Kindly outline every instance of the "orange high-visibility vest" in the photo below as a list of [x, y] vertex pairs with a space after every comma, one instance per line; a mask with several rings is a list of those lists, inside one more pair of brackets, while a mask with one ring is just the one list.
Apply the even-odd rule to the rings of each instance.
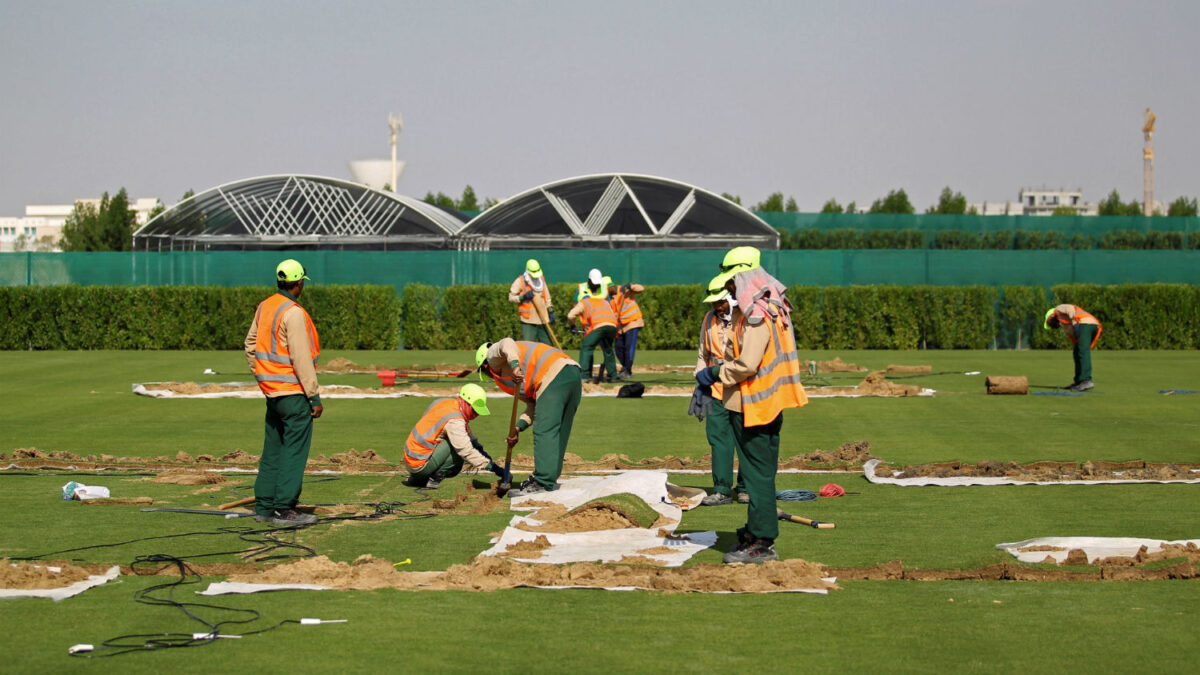
[[255, 316], [256, 336], [254, 371], [256, 380], [263, 393], [267, 395], [282, 392], [305, 394], [294, 369], [292, 356], [279, 340], [283, 313], [295, 306], [303, 313], [312, 351], [311, 355], [296, 355], [302, 358], [311, 357], [314, 367], [317, 363], [320, 350], [317, 331], [307, 311], [290, 296], [284, 293], [276, 293], [258, 305]]
[[[1103, 330], [1103, 327], [1095, 316], [1076, 305], [1072, 305], [1075, 311], [1075, 316], [1073, 319], [1065, 314], [1055, 311], [1052, 316], [1059, 319], [1061, 325], [1093, 324], [1097, 326], [1097, 332], [1090, 344], [1090, 348], [1094, 348]], [[1067, 331], [1068, 335], [1073, 343], [1077, 343], [1079, 339], [1075, 336], [1074, 331]]]
[[[727, 338], [722, 333], [722, 323], [716, 316], [715, 312], [709, 311], [704, 318], [700, 335], [700, 343], [709, 356], [705, 361], [705, 365], [709, 367], [723, 363]], [[723, 384], [718, 380], [711, 387], [713, 397], [719, 400], [723, 398]]]
[[[768, 316], [765, 320], [771, 332], [771, 337], [755, 374], [738, 384], [742, 397], [742, 405], [745, 427], [769, 424], [785, 409], [805, 406], [808, 400], [801, 381], [799, 361], [796, 351], [794, 336], [790, 322], [782, 315], [771, 320]], [[733, 354], [737, 359], [741, 350], [741, 338], [744, 331], [745, 318], [742, 314], [734, 324]]]
[[411, 472], [420, 471], [426, 464], [436, 448], [447, 424], [451, 419], [458, 418], [465, 419], [460, 409], [457, 398], [443, 398], [433, 402], [418, 421], [407, 438], [404, 454], [404, 460]]
[[[537, 314], [532, 299], [529, 301], [522, 301], [518, 306], [519, 318], [522, 323], [530, 323], [536, 319], [539, 324], [541, 319]], [[544, 303], [548, 308], [550, 305], [550, 296], [549, 292], [548, 281], [543, 277], [542, 294]], [[522, 294], [529, 291], [537, 292], [525, 278], [524, 273], [518, 279], [522, 282], [521, 290]]]
[[619, 314], [619, 321], [621, 326], [627, 325], [635, 321], [643, 320], [643, 315], [637, 302], [632, 298], [625, 298], [621, 307]]
[[[517, 346], [520, 356], [518, 360], [524, 375], [524, 381], [520, 399], [528, 401], [534, 401], [543, 380], [553, 364], [560, 360], [569, 358], [565, 353], [555, 348], [537, 342], [517, 341]], [[513, 395], [515, 391], [514, 381], [509, 377], [501, 377], [492, 369], [492, 377], [500, 389], [506, 393]]]
[[607, 301], [599, 297], [590, 297], [582, 300], [584, 310], [581, 316], [584, 325], [585, 335], [602, 326], [618, 327], [618, 317]]

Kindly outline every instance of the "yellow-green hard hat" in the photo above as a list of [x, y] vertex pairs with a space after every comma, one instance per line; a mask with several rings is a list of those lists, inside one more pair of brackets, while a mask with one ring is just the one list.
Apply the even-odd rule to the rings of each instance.
[[487, 352], [492, 343], [486, 342], [478, 346], [475, 356], [475, 361], [477, 368], [480, 368], [479, 375], [479, 379], [483, 381], [483, 375], [481, 367], [487, 357]]
[[526, 261], [526, 271], [534, 278], [540, 278], [543, 276], [543, 272], [538, 261], [532, 258]]
[[727, 252], [721, 265], [722, 271], [727, 271], [736, 267], [744, 267], [747, 269], [754, 269], [760, 267], [760, 259], [761, 255], [760, 251], [756, 248], [748, 246], [743, 246], [734, 248]]
[[709, 295], [704, 298], [702, 302], [707, 303], [711, 303], [725, 298], [727, 291], [725, 287], [727, 282], [735, 276], [737, 272], [731, 271], [720, 273], [710, 281], [707, 287]]
[[1055, 307], [1051, 307], [1053, 308], [1048, 309], [1044, 317], [1044, 329], [1050, 330], [1049, 320], [1053, 315], [1055, 311]]
[[468, 383], [463, 386], [460, 391], [459, 396], [469, 404], [479, 415], [483, 416], [490, 415], [490, 411], [487, 406], [486, 394], [483, 388], [476, 384], [472, 383]]
[[297, 261], [293, 259], [288, 259], [283, 261], [277, 266], [276, 275], [278, 280], [288, 282], [297, 281], [303, 279], [310, 279], [306, 275], [304, 267]]

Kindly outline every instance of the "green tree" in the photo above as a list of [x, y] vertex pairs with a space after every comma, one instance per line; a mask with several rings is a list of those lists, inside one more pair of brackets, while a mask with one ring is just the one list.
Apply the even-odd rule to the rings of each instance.
[[785, 206], [785, 211], [794, 213], [799, 211], [797, 203], [793, 197], [789, 197]]
[[1128, 203], [1122, 203], [1120, 196], [1117, 190], [1113, 189], [1108, 196], [1101, 201], [1098, 206], [1098, 215], [1103, 216], [1133, 216], [1142, 215], [1141, 207], [1137, 201], [1133, 200]]
[[464, 188], [461, 199], [458, 201], [456, 209], [460, 210], [474, 211], [481, 210], [475, 192], [472, 186], [468, 184]]
[[77, 202], [71, 214], [64, 223], [62, 237], [62, 246], [65, 251], [127, 251], [132, 249], [132, 234], [136, 227], [136, 213], [130, 209], [126, 190], [122, 188], [111, 199], [106, 191], [102, 197], [98, 208], [87, 202]]
[[890, 191], [885, 198], [874, 200], [871, 206], [869, 212], [876, 213], [911, 214], [915, 211], [906, 193], [902, 188], [898, 190]]
[[423, 201], [445, 208], [453, 209], [457, 208], [455, 200], [440, 191], [435, 195], [430, 191], [424, 196]]
[[1051, 213], [1052, 216], [1073, 216], [1078, 215], [1078, 210], [1076, 207], [1068, 205], [1059, 205]]
[[833, 197], [824, 203], [821, 209], [820, 213], [843, 213], [843, 208]]
[[774, 192], [765, 200], [755, 205], [751, 210], [759, 212], [780, 212], [784, 211], [784, 195], [780, 192]]
[[855, 201], [851, 201], [846, 205], [845, 209], [845, 213], [852, 214], [857, 213], [858, 209], [857, 205]]
[[1168, 205], [1167, 217], [1196, 217], [1198, 214], [1198, 204], [1196, 198], [1189, 199], [1185, 197], [1179, 197]]
[[743, 205], [740, 196], [736, 196], [726, 192], [721, 193], [721, 197], [727, 200], [735, 203], [739, 205]]
[[938, 202], [935, 206], [929, 207], [926, 212], [932, 214], [955, 215], [965, 214], [967, 210], [967, 201], [964, 195], [960, 192], [953, 192], [948, 185], [941, 191]]

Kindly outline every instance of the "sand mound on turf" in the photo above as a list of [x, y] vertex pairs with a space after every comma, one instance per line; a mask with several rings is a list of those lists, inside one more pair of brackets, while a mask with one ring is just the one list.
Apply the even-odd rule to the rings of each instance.
[[863, 381], [854, 387], [822, 387], [810, 389], [814, 395], [863, 396], [883, 397], [900, 397], [915, 396], [921, 393], [922, 388], [917, 385], [898, 384], [887, 380], [885, 371], [873, 371], [866, 376]]
[[817, 362], [817, 373], [844, 372], [863, 372], [869, 370], [865, 367], [843, 362], [840, 357], [836, 357], [829, 361]]
[[11, 589], [49, 589], [65, 587], [82, 580], [86, 580], [90, 574], [86, 569], [70, 565], [54, 566], [58, 571], [51, 570], [49, 565], [24, 562], [9, 563], [8, 558], [0, 559], [0, 588]]
[[1002, 477], [1016, 480], [1046, 482], [1070, 480], [1183, 480], [1196, 478], [1195, 469], [1200, 468], [1197, 464], [1154, 463], [1141, 461], [1120, 462], [1088, 461], [1084, 463], [1043, 461], [1023, 465], [1011, 462], [982, 461], [974, 464], [959, 462], [947, 462], [908, 466], [901, 468], [889, 467], [882, 464], [876, 468], [876, 474], [897, 477]]
[[888, 365], [886, 371], [889, 374], [932, 374], [932, 366], [928, 365], [907, 366], [905, 365]]
[[543, 535], [539, 535], [536, 539], [517, 542], [509, 545], [505, 551], [499, 554], [501, 556], [527, 559], [533, 559], [541, 557], [543, 551], [551, 546], [549, 540]]
[[183, 469], [171, 469], [158, 474], [159, 475], [144, 480], [156, 483], [184, 485], [204, 485], [224, 483], [227, 479], [219, 473], [198, 471]]

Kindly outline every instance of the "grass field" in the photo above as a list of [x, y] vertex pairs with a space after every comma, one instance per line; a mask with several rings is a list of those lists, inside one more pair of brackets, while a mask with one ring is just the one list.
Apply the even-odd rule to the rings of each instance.
[[[69, 662], [66, 647], [127, 634], [201, 630], [176, 609], [135, 604], [130, 594], [164, 580], [122, 576], [122, 580], [57, 604], [42, 600], [6, 600], [0, 606], [8, 630], [0, 634], [7, 669], [29, 673], [85, 664], [106, 671], [222, 671], [241, 668], [352, 672], [388, 670], [697, 671], [723, 667], [915, 672], [1091, 669], [1109, 673], [1148, 667], [1178, 673], [1193, 669], [1200, 585], [1190, 581], [1088, 583], [848, 581], [829, 595], [730, 596], [517, 589], [492, 593], [373, 591], [268, 594], [216, 599], [218, 605], [257, 609], [264, 617], [246, 630], [305, 616], [351, 619], [347, 624], [295, 626], [197, 648]], [[869, 440], [873, 454], [897, 465], [939, 461], [1132, 460], [1200, 463], [1200, 394], [1160, 394], [1160, 390], [1200, 389], [1200, 352], [1097, 352], [1094, 357], [1096, 390], [1082, 396], [985, 396], [984, 375], [1027, 375], [1035, 393], [1070, 383], [1070, 352], [816, 352], [802, 358], [841, 359], [871, 367], [930, 364], [935, 374], [902, 380], [938, 390], [934, 398], [817, 400], [785, 416], [781, 456], [835, 448], [848, 441]], [[778, 552], [842, 568], [899, 560], [907, 567], [968, 569], [1011, 559], [994, 544], [1042, 536], [1131, 536], [1167, 539], [1200, 538], [1200, 485], [907, 488], [869, 484], [858, 474], [783, 474], [778, 487], [811, 489], [831, 481], [863, 494], [784, 506], [786, 510], [839, 525], [830, 532], [783, 524]], [[135, 382], [248, 380], [242, 356], [237, 352], [0, 352], [0, 454], [21, 448], [134, 457], [260, 452], [263, 405], [257, 400], [155, 400], [129, 393]], [[142, 476], [71, 477], [1, 473], [0, 555], [26, 556], [147, 537], [192, 534], [50, 556], [90, 563], [129, 563], [141, 554], [199, 555], [197, 562], [233, 562], [247, 545], [232, 530], [243, 522], [174, 513], [141, 513], [137, 507], [88, 507], [59, 500], [59, 487], [70, 479], [110, 487], [116, 496], [147, 496], [172, 507], [199, 508], [233, 500], [253, 479], [235, 476], [216, 492], [145, 482]], [[509, 518], [504, 512], [313, 527], [296, 534], [297, 541], [339, 561], [367, 553], [392, 560], [412, 559], [412, 570], [437, 570], [472, 559]], [[667, 455], [700, 457], [708, 452], [701, 423], [685, 415], [686, 398], [584, 398], [569, 450], [589, 460], [616, 451], [634, 459]], [[394, 463], [409, 430], [428, 400], [329, 400], [315, 430], [314, 455], [371, 448]], [[385, 474], [306, 481], [305, 503], [415, 502], [427, 498]], [[740, 506], [689, 511], [680, 529], [718, 531], [718, 549], [697, 554], [693, 563], [717, 563], [745, 514]], [[468, 363], [467, 352], [337, 352], [355, 362], [412, 366]], [[501, 450], [508, 415], [496, 414], [471, 425], [491, 451]], [[639, 353], [639, 363], [689, 364], [695, 356], [686, 352]], [[321, 384], [375, 385], [372, 375], [324, 375]], [[648, 384], [685, 384], [687, 376], [654, 374], [639, 378]], [[448, 480], [434, 496], [452, 496], [474, 478]], [[677, 484], [708, 487], [707, 475], [674, 474]], [[862, 375], [838, 374], [819, 378], [840, 387], [856, 383]], [[493, 410], [505, 410], [507, 399], [494, 399]], [[196, 598], [183, 586], [175, 599]]]

